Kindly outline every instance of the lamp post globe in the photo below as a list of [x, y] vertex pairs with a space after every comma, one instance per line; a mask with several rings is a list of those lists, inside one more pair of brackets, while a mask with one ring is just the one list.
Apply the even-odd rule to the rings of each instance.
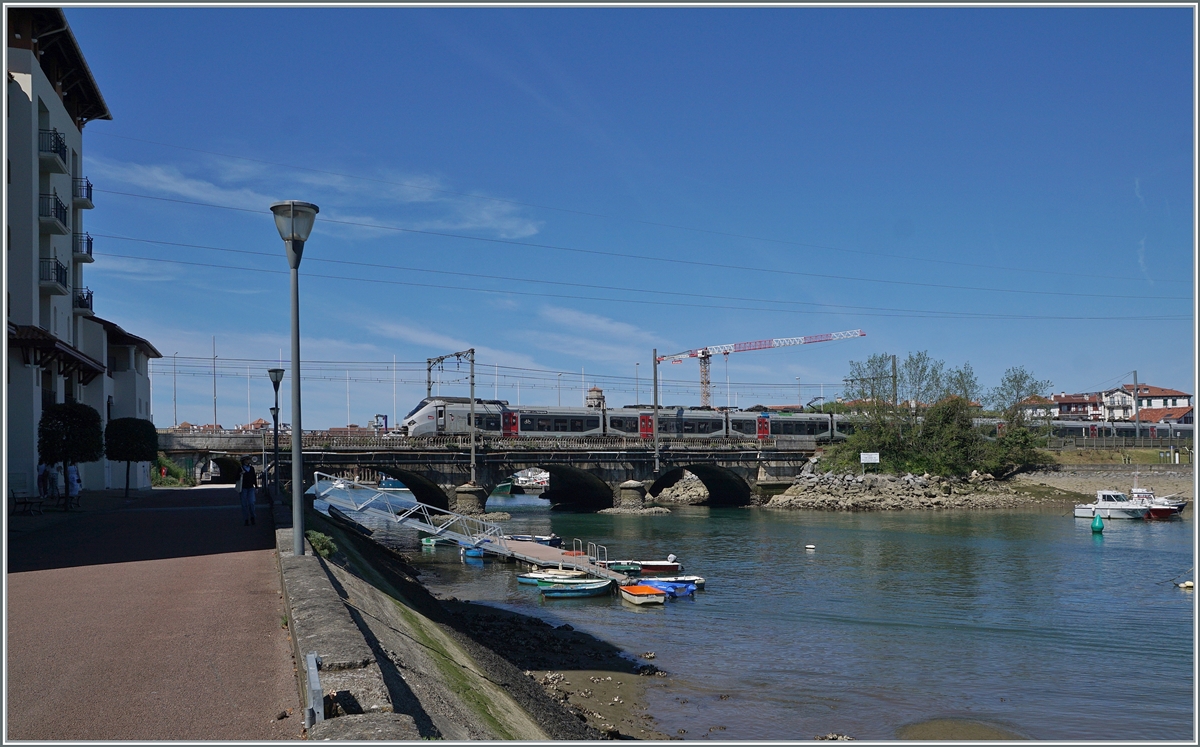
[[310, 234], [319, 209], [315, 204], [293, 200], [275, 202], [270, 206], [279, 233], [285, 244], [286, 253], [291, 272], [291, 306], [292, 432], [292, 483], [293, 545], [295, 556], [304, 555], [303, 502], [304, 487], [303, 480], [302, 433], [300, 377], [299, 299], [298, 270], [302, 257], [304, 245]]

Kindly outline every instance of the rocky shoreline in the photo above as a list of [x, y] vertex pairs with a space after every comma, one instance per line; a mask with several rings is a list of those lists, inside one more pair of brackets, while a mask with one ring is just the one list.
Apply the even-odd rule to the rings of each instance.
[[1047, 496], [1036, 496], [996, 480], [991, 475], [975, 472], [968, 478], [945, 478], [929, 475], [852, 474], [818, 473], [812, 471], [797, 477], [792, 486], [766, 503], [767, 508], [857, 511], [881, 511], [921, 509], [932, 510], [974, 508], [1008, 508], [1046, 500]]

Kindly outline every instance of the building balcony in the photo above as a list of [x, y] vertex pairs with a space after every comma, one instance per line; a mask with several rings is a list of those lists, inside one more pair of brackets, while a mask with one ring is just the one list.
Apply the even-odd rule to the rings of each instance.
[[94, 315], [93, 304], [93, 291], [87, 288], [83, 288], [75, 290], [73, 301], [73, 313], [89, 317]]
[[39, 130], [38, 148], [40, 167], [43, 172], [64, 174], [68, 173], [68, 151], [64, 136], [55, 129], [51, 130]]
[[51, 194], [40, 194], [39, 199], [39, 220], [41, 233], [60, 234], [64, 235], [70, 233], [68, 222], [68, 211], [66, 206], [58, 197], [57, 193]]
[[73, 179], [73, 198], [74, 206], [78, 208], [89, 209], [95, 208], [92, 199], [93, 187], [92, 183], [86, 177]]
[[50, 295], [67, 295], [69, 291], [69, 269], [56, 259], [41, 259], [39, 263], [39, 288]]
[[94, 262], [93, 253], [93, 240], [89, 233], [76, 233], [73, 237], [73, 260], [77, 262], [90, 263]]

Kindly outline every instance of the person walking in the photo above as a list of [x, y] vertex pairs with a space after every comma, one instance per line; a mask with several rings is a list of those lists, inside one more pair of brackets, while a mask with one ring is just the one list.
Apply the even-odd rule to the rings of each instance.
[[256, 523], [255, 509], [256, 497], [256, 474], [251, 461], [251, 456], [242, 456], [238, 485], [244, 522], [247, 526]]
[[77, 465], [72, 464], [67, 467], [66, 476], [66, 484], [68, 499], [68, 508], [74, 506], [81, 507], [80, 501], [81, 481]]

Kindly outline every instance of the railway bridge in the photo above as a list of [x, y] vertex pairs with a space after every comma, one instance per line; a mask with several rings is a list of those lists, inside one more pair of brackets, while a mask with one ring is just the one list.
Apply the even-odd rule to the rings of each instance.
[[[635, 507], [680, 480], [686, 470], [696, 475], [709, 490], [709, 505], [749, 505], [786, 488], [818, 448], [812, 437], [733, 440], [661, 439], [657, 474], [653, 444], [639, 438], [616, 437], [515, 439], [487, 438], [476, 440], [475, 487], [467, 485], [471, 478], [470, 440], [464, 435], [404, 439], [336, 437], [305, 433], [303, 444], [306, 483], [314, 471], [358, 477], [373, 474], [388, 475], [404, 483], [421, 503], [466, 513], [484, 510], [487, 497], [494, 487], [522, 469], [539, 467], [551, 473], [549, 489], [541, 495], [558, 508], [589, 512], [617, 506]], [[176, 460], [213, 461], [232, 482], [238, 460], [244, 453], [261, 457], [269, 470], [273, 451], [271, 435], [199, 434], [161, 432], [160, 448]], [[280, 434], [280, 480], [291, 477], [291, 438]]]

